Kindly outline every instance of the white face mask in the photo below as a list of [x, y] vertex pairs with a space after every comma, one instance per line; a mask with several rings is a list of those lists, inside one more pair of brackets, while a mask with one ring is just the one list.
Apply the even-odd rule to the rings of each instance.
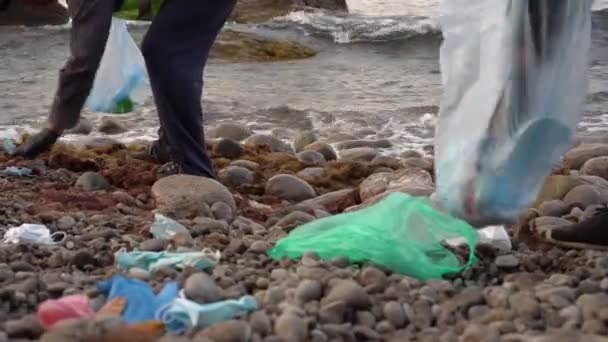
[[66, 237], [66, 233], [58, 231], [52, 234], [46, 226], [37, 224], [24, 224], [18, 227], [14, 227], [4, 231], [2, 241], [3, 243], [12, 244], [32, 243], [35, 244], [58, 244], [63, 242]]

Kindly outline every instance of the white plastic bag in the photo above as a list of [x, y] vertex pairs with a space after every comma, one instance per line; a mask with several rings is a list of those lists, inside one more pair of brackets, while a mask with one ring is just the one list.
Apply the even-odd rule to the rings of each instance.
[[587, 89], [587, 74], [590, 42], [591, 10], [592, 0], [442, 0], [440, 22], [444, 38], [441, 50], [441, 70], [444, 89], [435, 138], [437, 189], [439, 203], [445, 210], [478, 226], [483, 226], [511, 222], [532, 203], [545, 178], [564, 152], [571, 146], [584, 103]]
[[146, 76], [145, 62], [140, 49], [129, 34], [125, 20], [117, 18], [112, 18], [111, 28], [103, 57], [94, 82], [93, 88], [87, 100], [87, 105], [92, 112], [100, 112], [121, 113], [131, 111], [133, 95], [144, 83]]
[[65, 232], [56, 232], [52, 234], [46, 226], [38, 224], [24, 224], [18, 227], [13, 227], [3, 232], [2, 242], [8, 244], [20, 244], [24, 243], [39, 244], [59, 244], [65, 240], [66, 236]]

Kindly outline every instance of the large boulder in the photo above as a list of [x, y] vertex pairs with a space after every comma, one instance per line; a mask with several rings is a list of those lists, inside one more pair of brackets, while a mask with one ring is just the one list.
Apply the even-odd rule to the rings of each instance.
[[602, 178], [596, 176], [578, 175], [551, 175], [545, 179], [545, 181], [537, 196], [534, 206], [538, 207], [546, 201], [559, 199], [559, 200], [563, 199], [570, 191], [579, 186], [584, 185], [590, 185], [594, 187], [599, 191], [603, 193], [608, 191], [608, 181]]
[[316, 197], [316, 192], [307, 182], [293, 175], [281, 174], [273, 177], [268, 180], [265, 187], [265, 193], [268, 195], [275, 196], [281, 199], [296, 202], [302, 201]]
[[298, 43], [287, 40], [262, 37], [253, 33], [239, 32], [228, 30], [224, 30], [220, 34], [214, 44], [210, 54], [211, 57], [236, 62], [245, 62], [287, 60], [307, 58], [316, 55], [316, 51], [309, 48]]
[[564, 164], [571, 169], [579, 169], [589, 160], [597, 157], [601, 157], [608, 156], [608, 144], [589, 144], [587, 145], [582, 145], [571, 150], [566, 153], [564, 157]]
[[53, 25], [59, 25], [66, 24], [69, 20], [69, 16], [66, 8], [59, 4], [57, 0], [36, 0], [39, 4], [32, 6], [30, 1], [12, 0], [7, 10], [5, 11], [0, 11], [0, 25], [23, 25], [30, 26]]
[[167, 216], [180, 219], [182, 218], [209, 217], [213, 216], [211, 208], [215, 203], [223, 203], [227, 205], [232, 212], [232, 217], [236, 217], [236, 203], [230, 191], [223, 185], [215, 180], [206, 178], [187, 175], [174, 175], [162, 179], [156, 182], [152, 188], [152, 195], [156, 201], [157, 211]]

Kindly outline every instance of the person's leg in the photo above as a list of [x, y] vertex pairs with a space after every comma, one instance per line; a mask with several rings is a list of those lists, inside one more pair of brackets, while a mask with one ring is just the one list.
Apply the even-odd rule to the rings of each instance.
[[537, 232], [543, 238], [548, 242], [561, 246], [572, 248], [606, 250], [608, 250], [608, 208], [601, 208], [594, 216], [586, 219], [576, 224], [569, 226], [541, 230]]
[[60, 72], [59, 84], [50, 113], [50, 128], [58, 133], [74, 127], [80, 118], [80, 113], [93, 86], [94, 80], [102, 58], [110, 30], [112, 14], [115, 6], [114, 1], [106, 0], [67, 0], [68, 7], [72, 21], [72, 27], [70, 33], [70, 56], [67, 62]]
[[179, 0], [181, 1], [166, 1], [151, 25], [142, 47], [162, 130], [170, 147], [171, 158], [180, 168], [183, 173], [210, 177], [214, 177], [211, 160], [207, 157], [202, 121], [202, 113], [201, 100], [203, 83], [202, 74], [212, 45], [235, 4], [236, 0]]
[[113, 0], [67, 0], [68, 10], [72, 20], [72, 27], [70, 31], [70, 57], [60, 72], [58, 86], [50, 112], [48, 127], [17, 148], [16, 154], [29, 158], [35, 158], [54, 144], [64, 130], [74, 127], [80, 118], [80, 113], [92, 88], [96, 73], [101, 61], [110, 30], [112, 14], [115, 5]]

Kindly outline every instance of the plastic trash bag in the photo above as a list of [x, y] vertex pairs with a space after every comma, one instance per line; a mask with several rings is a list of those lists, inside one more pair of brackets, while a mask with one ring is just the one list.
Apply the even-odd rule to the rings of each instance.
[[97, 72], [92, 90], [87, 100], [87, 105], [92, 112], [122, 113], [131, 112], [134, 106], [133, 97], [144, 83], [146, 76], [145, 62], [139, 48], [128, 32], [126, 23], [123, 19], [113, 18], [110, 32], [100, 66]]
[[179, 223], [161, 214], [156, 213], [155, 216], [155, 220], [151, 227], [150, 226], [150, 231], [155, 239], [171, 239], [177, 235], [185, 235], [190, 237], [191, 235], [188, 229]]
[[58, 231], [51, 234], [49, 229], [45, 225], [35, 224], [23, 224], [18, 227], [13, 227], [7, 230], [0, 229], [0, 234], [2, 234], [2, 243], [13, 244], [31, 243], [32, 244], [47, 244], [49, 245], [62, 243], [66, 239], [66, 235], [64, 232]]
[[415, 198], [403, 193], [392, 193], [377, 203], [361, 210], [328, 217], [308, 223], [295, 229], [286, 237], [280, 240], [268, 253], [274, 258], [288, 257], [299, 258], [307, 251], [315, 251], [322, 259], [330, 259], [336, 257], [348, 257], [351, 262], [370, 262], [387, 267], [395, 272], [423, 279], [441, 278], [446, 273], [458, 272], [475, 263], [474, 253], [470, 253], [468, 261], [463, 266], [452, 252], [443, 246], [445, 240], [462, 237], [466, 240], [470, 250], [474, 251], [477, 234], [473, 227], [463, 221], [451, 217], [433, 208], [428, 198]]
[[92, 317], [95, 314], [90, 305], [88, 296], [82, 295], [71, 295], [56, 299], [50, 299], [45, 301], [38, 306], [37, 313], [37, 317], [42, 326], [47, 330], [49, 330], [56, 324], [67, 319], [86, 318]]
[[444, 38], [440, 53], [442, 78], [444, 92], [441, 104], [435, 139], [437, 190], [440, 206], [450, 213], [480, 227], [511, 222], [532, 203], [551, 169], [573, 143], [576, 125], [580, 119], [587, 89], [587, 72], [589, 56], [592, 0], [442, 0], [440, 22]]

